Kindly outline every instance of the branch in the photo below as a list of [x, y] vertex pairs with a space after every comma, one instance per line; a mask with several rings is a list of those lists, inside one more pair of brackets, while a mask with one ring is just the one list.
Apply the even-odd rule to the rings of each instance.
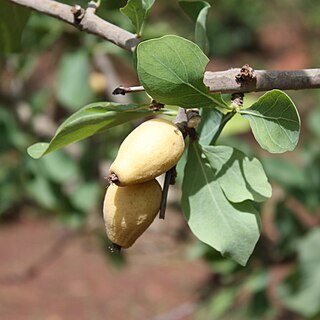
[[[255, 70], [252, 80], [248, 81], [243, 81], [239, 80], [238, 75], [240, 74], [241, 68], [236, 68], [228, 70], [216, 72], [206, 71], [204, 75], [204, 84], [209, 87], [211, 93], [234, 93], [257, 92], [266, 91], [274, 89], [289, 90], [296, 90], [320, 88], [320, 69], [288, 70]], [[113, 94], [121, 94], [144, 91], [143, 86], [138, 86], [126, 87], [120, 86], [114, 90]]]
[[88, 33], [93, 34], [115, 44], [116, 45], [129, 51], [133, 51], [139, 42], [139, 39], [133, 34], [98, 17], [95, 13], [95, 8], [88, 7], [86, 10], [83, 10], [83, 16], [77, 17], [75, 13], [75, 7], [79, 8], [79, 6], [71, 6], [51, 0], [8, 0], [12, 2], [34, 10], [61, 20], [77, 28]]
[[205, 85], [209, 87], [211, 92], [229, 93], [252, 92], [257, 92], [266, 91], [274, 89], [289, 90], [296, 90], [320, 88], [320, 69], [289, 70], [280, 71], [278, 70], [255, 70], [253, 79], [250, 81], [239, 81], [237, 77], [242, 69], [236, 68], [225, 71], [213, 72], [209, 71], [205, 72], [204, 79]]
[[[226, 71], [213, 72], [209, 71], [205, 72], [204, 79], [205, 85], [209, 87], [211, 92], [228, 93], [253, 92], [266, 91], [274, 89], [289, 90], [295, 90], [320, 88], [320, 69], [290, 70], [285, 71], [269, 70], [258, 70], [254, 71], [252, 80], [248, 81], [240, 81], [238, 77], [242, 69], [234, 68]], [[21, 5], [61, 20], [85, 32], [93, 34], [113, 43], [116, 45], [129, 51], [133, 51], [139, 42], [139, 39], [133, 34], [98, 17], [95, 13], [95, 9], [89, 6], [85, 11], [78, 6], [71, 6], [51, 0], [8, 0], [14, 3]], [[144, 91], [142, 86], [127, 88], [122, 88], [121, 94], [128, 92]], [[83, 10], [83, 15], [78, 16], [79, 10]]]

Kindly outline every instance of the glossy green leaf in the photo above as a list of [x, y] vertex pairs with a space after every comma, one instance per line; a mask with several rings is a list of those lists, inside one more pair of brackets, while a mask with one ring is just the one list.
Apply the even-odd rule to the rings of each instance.
[[262, 202], [271, 196], [272, 190], [260, 161], [255, 158], [250, 158], [240, 151], [236, 149], [226, 146], [207, 146], [202, 148], [203, 151], [211, 167], [215, 172], [215, 178], [219, 183], [226, 197], [232, 202], [242, 202], [246, 200], [252, 200], [258, 202]]
[[[48, 143], [39, 142], [33, 145], [28, 148], [28, 154], [33, 158], [37, 159], [48, 153], [85, 138], [104, 131], [110, 128], [129, 121], [154, 114], [153, 112], [146, 108], [142, 108], [133, 104], [125, 105], [117, 103], [105, 102], [101, 102], [88, 105], [72, 115], [61, 124], [52, 140]], [[167, 113], [167, 110], [163, 109], [160, 113]]]
[[308, 318], [315, 316], [320, 313], [320, 252], [319, 248], [320, 238], [320, 228], [315, 228], [314, 230], [310, 231], [304, 239], [299, 242], [298, 247], [298, 258], [299, 264], [297, 277], [294, 282], [294, 284], [289, 281], [280, 287], [280, 291], [283, 301], [288, 308]]
[[221, 189], [219, 184], [216, 180], [214, 171], [203, 154], [199, 144], [195, 142], [189, 145], [188, 160], [186, 165], [182, 189], [182, 206], [185, 216], [192, 231], [199, 239], [221, 252], [222, 255], [229, 257], [233, 259], [242, 265], [245, 265], [252, 252], [259, 237], [259, 218], [255, 209], [249, 201], [235, 204], [228, 201]]
[[226, 106], [222, 99], [220, 94], [216, 95], [210, 95], [209, 90], [203, 83], [203, 79], [205, 68], [209, 60], [197, 45], [190, 41], [177, 36], [170, 35], [142, 42], [138, 45], [137, 52], [137, 70], [140, 81], [149, 95], [157, 101], [164, 104], [177, 105], [186, 108], [195, 108], [219, 106], [225, 108]]
[[241, 110], [240, 113], [249, 120], [252, 131], [257, 141], [262, 148], [272, 153], [281, 153], [287, 151], [292, 151], [296, 146], [298, 142], [300, 131], [300, 120], [298, 112], [294, 104], [288, 95], [279, 90], [272, 90], [263, 95], [260, 99], [249, 108]]
[[79, 51], [75, 53], [69, 53], [64, 55], [61, 61], [58, 70], [57, 89], [57, 95], [59, 102], [68, 108], [72, 110], [77, 110], [82, 106], [90, 102], [93, 96], [91, 89], [89, 85], [89, 79], [90, 63], [89, 58], [86, 52], [82, 51]]
[[9, 1], [1, 1], [0, 20], [0, 53], [8, 54], [9, 53], [19, 52], [21, 48], [21, 37], [23, 32], [31, 13], [31, 10], [24, 7], [16, 4]]
[[126, 6], [120, 9], [120, 11], [130, 19], [136, 30], [136, 35], [141, 36], [143, 25], [148, 15], [149, 11], [153, 5], [155, 1], [156, 0], [129, 0], [126, 5]]
[[195, 37], [194, 39], [196, 44], [207, 54], [209, 50], [209, 44], [206, 32], [206, 26], [207, 14], [210, 7], [211, 7], [209, 3], [204, 1], [179, 1], [179, 3], [182, 8], [195, 23]]

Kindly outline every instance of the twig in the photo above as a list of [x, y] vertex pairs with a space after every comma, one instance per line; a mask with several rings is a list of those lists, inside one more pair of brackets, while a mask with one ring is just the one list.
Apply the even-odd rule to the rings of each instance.
[[[290, 70], [278, 71], [280, 70], [255, 70], [253, 81], [239, 81], [239, 76], [243, 68], [236, 68], [225, 71], [216, 72], [206, 71], [204, 77], [204, 82], [209, 88], [211, 92], [230, 93], [239, 92], [253, 92], [266, 91], [274, 89], [289, 90], [296, 90], [320, 88], [320, 69]], [[81, 10], [80, 5], [71, 6], [51, 0], [8, 0], [10, 1], [56, 18], [70, 24], [83, 31], [93, 34], [113, 43], [129, 51], [133, 51], [139, 42], [139, 39], [133, 34], [102, 19], [95, 15], [96, 6], [89, 6], [80, 19], [78, 15]], [[142, 91], [143, 87], [139, 86], [128, 90], [124, 90], [120, 93]]]
[[[105, 89], [105, 93], [107, 97], [110, 97], [110, 91], [114, 86], [118, 84], [120, 80], [116, 70], [115, 69], [111, 60], [107, 54], [98, 53], [94, 53], [93, 58], [95, 64], [99, 70], [100, 70], [107, 81], [107, 85]], [[121, 103], [129, 103], [129, 97], [113, 97], [112, 101], [116, 102]]]
[[241, 73], [241, 68], [236, 68], [225, 71], [213, 72], [209, 71], [205, 72], [204, 79], [204, 84], [209, 87], [211, 92], [230, 93], [238, 92], [238, 93], [267, 91], [272, 89], [291, 90], [311, 89], [320, 88], [320, 69], [289, 70], [279, 71], [281, 70], [254, 70], [254, 78], [250, 81], [241, 82], [237, 77]]
[[[204, 82], [209, 88], [211, 93], [234, 93], [257, 92], [266, 91], [274, 89], [289, 90], [296, 90], [320, 88], [320, 69], [288, 70], [283, 71], [277, 70], [254, 70], [254, 77], [249, 81], [243, 81], [239, 80], [239, 74], [241, 74], [241, 68], [230, 69], [230, 70], [214, 72], [210, 71], [205, 72], [204, 77]], [[114, 90], [113, 94], [121, 94], [144, 91], [143, 86], [123, 87], [121, 86]]]
[[85, 11], [82, 17], [79, 18], [75, 12], [80, 12], [81, 7], [79, 5], [71, 6], [52, 0], [8, 0], [12, 2], [34, 10], [61, 20], [79, 29], [88, 33], [93, 34], [115, 44], [120, 47], [132, 52], [139, 42], [139, 39], [133, 34], [100, 18], [95, 14], [96, 6], [89, 6]]
[[125, 87], [121, 85], [120, 86], [114, 89], [112, 93], [112, 94], [117, 95], [125, 95], [127, 93], [139, 92], [143, 92], [144, 91], [144, 87], [143, 86], [139, 86]]

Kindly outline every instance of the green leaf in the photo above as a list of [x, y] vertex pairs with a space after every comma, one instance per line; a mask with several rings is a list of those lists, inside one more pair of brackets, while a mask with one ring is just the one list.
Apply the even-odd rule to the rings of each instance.
[[1, 1], [0, 20], [0, 53], [8, 54], [9, 53], [19, 52], [21, 48], [21, 37], [23, 32], [31, 13], [31, 10], [19, 5], [13, 3], [9, 1]]
[[291, 282], [284, 283], [280, 288], [280, 293], [285, 304], [289, 309], [299, 313], [308, 318], [317, 315], [320, 311], [320, 252], [319, 248], [320, 238], [320, 228], [316, 228], [307, 234], [307, 235], [298, 245], [298, 254], [299, 268], [295, 286], [289, 283]]
[[263, 95], [260, 99], [249, 108], [241, 110], [240, 113], [249, 120], [252, 131], [257, 141], [262, 148], [272, 153], [282, 153], [286, 151], [292, 151], [296, 146], [298, 142], [300, 131], [300, 120], [298, 112], [294, 104], [288, 95], [279, 90], [272, 90]]
[[[141, 118], [155, 114], [147, 108], [142, 108], [133, 104], [125, 105], [117, 103], [107, 102], [98, 102], [86, 106], [72, 115], [61, 124], [52, 140], [48, 143], [39, 142], [33, 145], [28, 148], [28, 154], [33, 158], [38, 159], [44, 155], [74, 142], [104, 131], [110, 128], [132, 120]], [[167, 113], [167, 109], [163, 109], [160, 113]]]
[[210, 109], [206, 108], [201, 110], [201, 122], [197, 131], [199, 132], [199, 143], [202, 145], [210, 145], [212, 141], [212, 140], [218, 131], [224, 116], [219, 110], [215, 109]]
[[182, 8], [186, 13], [195, 23], [195, 43], [207, 54], [209, 50], [209, 44], [206, 32], [206, 26], [207, 14], [210, 7], [211, 7], [209, 3], [204, 1], [179, 1], [179, 3]]
[[255, 158], [250, 158], [240, 151], [236, 149], [226, 146], [209, 146], [201, 148], [203, 151], [211, 167], [215, 172], [215, 177], [227, 198], [232, 202], [241, 202], [247, 200], [252, 200], [258, 202], [262, 202], [271, 196], [272, 190], [260, 161]]
[[192, 231], [199, 239], [221, 252], [222, 255], [229, 257], [233, 259], [242, 265], [245, 265], [254, 248], [259, 236], [259, 220], [258, 215], [255, 209], [249, 201], [235, 204], [228, 201], [215, 178], [215, 173], [202, 152], [200, 145], [195, 142], [189, 145], [188, 160], [186, 165], [182, 189], [182, 206], [185, 216]]
[[149, 11], [153, 5], [155, 1], [156, 0], [129, 0], [126, 5], [126, 6], [120, 9], [120, 11], [130, 19], [136, 30], [136, 35], [141, 36], [143, 25], [148, 15]]
[[214, 107], [216, 105], [226, 109], [226, 105], [221, 98], [221, 94], [213, 95], [209, 95], [209, 90], [203, 83], [203, 79], [205, 68], [209, 60], [197, 45], [190, 41], [180, 37], [172, 35], [168, 35], [157, 39], [153, 39], [140, 43], [137, 48], [137, 70], [140, 81], [149, 95], [157, 101], [164, 104], [177, 105], [186, 108]]
[[64, 55], [60, 63], [58, 71], [57, 94], [59, 102], [68, 108], [72, 110], [77, 110], [81, 106], [89, 103], [93, 96], [89, 83], [89, 75], [90, 65], [89, 58], [86, 52], [82, 50], [75, 53], [69, 53]]

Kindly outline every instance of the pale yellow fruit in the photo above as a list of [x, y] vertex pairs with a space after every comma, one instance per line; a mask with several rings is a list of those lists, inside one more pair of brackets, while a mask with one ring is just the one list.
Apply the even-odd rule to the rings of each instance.
[[120, 147], [116, 158], [110, 167], [109, 176], [110, 180], [120, 186], [135, 184], [151, 180], [174, 167], [182, 156], [185, 146], [184, 138], [181, 132], [175, 124], [168, 120], [157, 118], [144, 122], [130, 133], [122, 143]]
[[113, 184], [108, 187], [105, 197], [103, 207], [103, 211], [107, 235], [110, 241], [123, 248], [127, 248], [133, 245], [136, 240], [150, 225], [156, 216], [160, 208], [162, 190], [156, 179], [144, 183], [123, 187], [119, 187]]

